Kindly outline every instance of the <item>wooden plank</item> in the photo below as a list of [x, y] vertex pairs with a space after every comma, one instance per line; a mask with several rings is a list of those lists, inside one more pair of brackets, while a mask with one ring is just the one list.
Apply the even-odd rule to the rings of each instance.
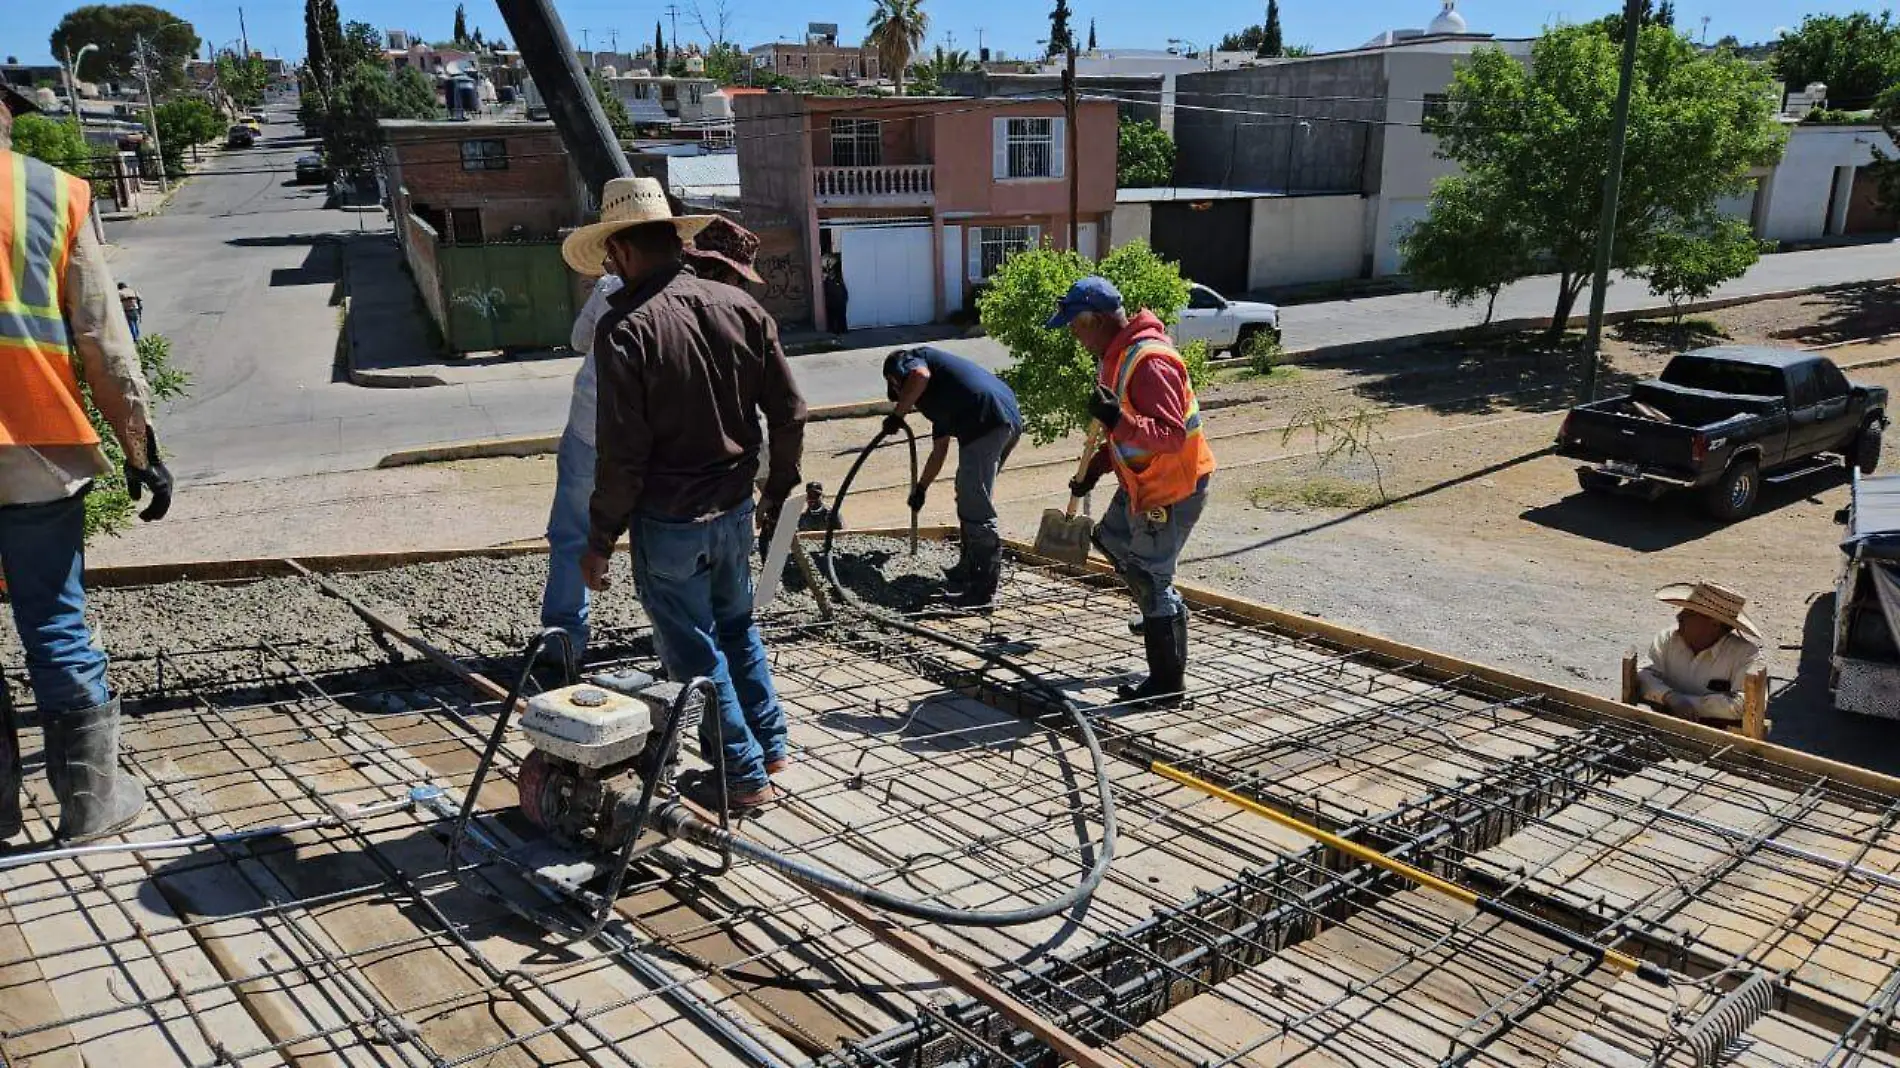
[[1745, 737], [1754, 740], [1766, 739], [1767, 733], [1765, 717], [1767, 703], [1767, 673], [1765, 667], [1756, 669], [1745, 676], [1744, 689], [1742, 732]]

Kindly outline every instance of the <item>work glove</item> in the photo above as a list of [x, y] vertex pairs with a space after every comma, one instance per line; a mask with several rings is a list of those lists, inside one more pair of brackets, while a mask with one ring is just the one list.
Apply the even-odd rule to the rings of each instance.
[[154, 429], [148, 424], [146, 428], [146, 454], [147, 466], [143, 468], [135, 467], [128, 459], [123, 466], [124, 474], [129, 496], [135, 502], [141, 500], [144, 490], [150, 488], [152, 495], [151, 503], [139, 514], [142, 521], [149, 522], [161, 519], [167, 514], [172, 500], [174, 484], [172, 476], [160, 457]]
[[1073, 479], [1069, 482], [1068, 487], [1072, 498], [1079, 498], [1087, 496], [1094, 488], [1100, 476], [1095, 474], [1092, 474]]
[[882, 427], [884, 435], [893, 435], [902, 434], [906, 428], [906, 423], [903, 415], [894, 412], [887, 415], [883, 422]]
[[1090, 414], [1106, 428], [1112, 432], [1121, 420], [1122, 415], [1119, 403], [1114, 393], [1104, 386], [1097, 383], [1088, 406]]
[[913, 488], [907, 500], [908, 506], [913, 513], [921, 511], [925, 504], [927, 496], [927, 486], [919, 485]]

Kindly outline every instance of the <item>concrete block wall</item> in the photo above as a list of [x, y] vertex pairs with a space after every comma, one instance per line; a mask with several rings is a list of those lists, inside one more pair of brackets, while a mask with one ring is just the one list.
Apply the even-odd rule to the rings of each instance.
[[1253, 203], [1248, 286], [1253, 289], [1360, 278], [1366, 261], [1366, 198], [1359, 195], [1260, 198]]
[[1378, 189], [1377, 138], [1383, 116], [1384, 73], [1382, 56], [1374, 53], [1175, 76], [1174, 129], [1177, 146], [1176, 183], [1183, 186], [1280, 191], [1375, 193]]

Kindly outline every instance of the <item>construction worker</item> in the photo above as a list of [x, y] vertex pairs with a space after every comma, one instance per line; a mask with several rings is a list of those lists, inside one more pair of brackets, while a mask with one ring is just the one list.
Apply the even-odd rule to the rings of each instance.
[[[141, 519], [158, 520], [169, 507], [172, 489], [149, 419], [149, 394], [114, 283], [89, 223], [89, 183], [10, 149], [12, 117], [38, 110], [30, 99], [0, 83], [0, 532], [0, 563], [42, 729], [47, 774], [60, 807], [57, 837], [82, 842], [132, 825], [145, 805], [144, 786], [118, 768], [119, 701], [106, 684], [107, 657], [95, 644], [84, 615], [83, 546], [86, 495], [95, 479], [111, 470], [86, 410], [81, 381], [123, 448], [125, 482], [134, 501], [152, 493]], [[20, 747], [10, 716], [0, 728], [0, 841], [22, 831]]]
[[1092, 275], [1073, 284], [1046, 325], [1052, 329], [1064, 327], [1098, 360], [1097, 378], [1088, 407], [1109, 435], [1084, 476], [1070, 484], [1073, 495], [1086, 495], [1101, 476], [1112, 469], [1120, 486], [1096, 528], [1095, 541], [1120, 572], [1140, 608], [1149, 675], [1140, 685], [1120, 687], [1122, 700], [1147, 705], [1177, 705], [1184, 700], [1188, 637], [1186, 607], [1172, 583], [1179, 556], [1203, 508], [1215, 460], [1202, 431], [1199, 408], [1185, 365], [1159, 318], [1146, 309], [1129, 318], [1117, 289], [1105, 278]]
[[1023, 423], [1015, 395], [996, 375], [965, 358], [930, 345], [891, 351], [882, 368], [894, 409], [884, 422], [886, 434], [900, 433], [908, 412], [919, 411], [931, 423], [933, 445], [907, 503], [914, 512], [923, 508], [928, 490], [944, 467], [951, 439], [957, 441], [956, 509], [960, 527], [960, 556], [946, 574], [946, 592], [954, 605], [980, 608], [993, 600], [1001, 575], [1001, 543], [993, 492], [998, 474], [1021, 436]]
[[1656, 592], [1657, 600], [1678, 609], [1674, 626], [1665, 629], [1653, 639], [1646, 666], [1638, 673], [1640, 698], [1647, 704], [1669, 714], [1718, 726], [1737, 726], [1743, 719], [1744, 681], [1750, 672], [1761, 665], [1762, 633], [1743, 611], [1746, 601], [1740, 594], [1718, 583], [1700, 581], [1667, 586]]
[[613, 296], [597, 336], [597, 460], [583, 575], [591, 590], [605, 591], [614, 542], [630, 528], [636, 589], [657, 634], [662, 662], [672, 679], [710, 678], [720, 699], [701, 721], [702, 754], [723, 761], [730, 807], [754, 808], [778, 796], [769, 778], [787, 765], [786, 727], [759, 632], [752, 619], [753, 488], [763, 450], [770, 454], [757, 514], [774, 515], [798, 484], [806, 407], [792, 379], [773, 318], [742, 290], [703, 279], [685, 266], [683, 244], [708, 226], [710, 216], [674, 216], [659, 183], [651, 178], [616, 178], [602, 189], [601, 222], [579, 228], [563, 244], [564, 259], [577, 270], [610, 259], [625, 288]]

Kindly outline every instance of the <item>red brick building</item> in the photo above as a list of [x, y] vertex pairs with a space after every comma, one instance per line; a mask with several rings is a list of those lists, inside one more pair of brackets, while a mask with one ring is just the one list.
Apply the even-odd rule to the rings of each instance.
[[563, 228], [581, 224], [589, 199], [553, 125], [511, 120], [462, 122], [418, 120], [386, 120], [380, 124], [386, 139], [385, 164], [393, 217], [399, 222], [411, 212], [424, 221], [448, 244], [473, 245], [489, 242], [551, 239]]

